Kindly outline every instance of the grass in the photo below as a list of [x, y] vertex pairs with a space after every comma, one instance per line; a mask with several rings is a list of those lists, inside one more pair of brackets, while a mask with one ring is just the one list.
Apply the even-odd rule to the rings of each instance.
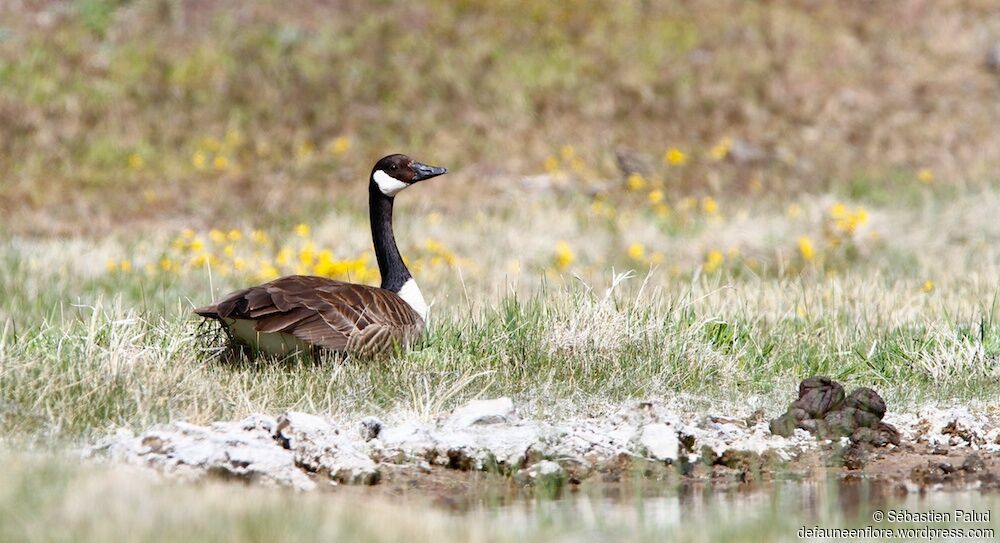
[[[642, 276], [629, 271], [612, 280], [599, 274], [604, 264], [577, 261], [573, 266], [582, 278], [593, 274], [594, 286], [565, 276], [527, 271], [506, 280], [473, 271], [502, 267], [507, 254], [504, 250], [476, 251], [472, 271], [461, 261], [417, 275], [435, 305], [428, 335], [420, 348], [385, 361], [310, 361], [221, 363], [216, 356], [220, 337], [190, 315], [189, 309], [212, 295], [249, 280], [246, 276], [212, 277], [205, 270], [182, 273], [108, 272], [98, 265], [80, 266], [66, 242], [8, 241], [0, 250], [9, 271], [0, 284], [5, 295], [0, 310], [8, 324], [0, 341], [0, 378], [5, 426], [11, 434], [60, 439], [90, 438], [119, 426], [138, 428], [177, 418], [200, 422], [289, 409], [323, 412], [345, 417], [406, 412], [432, 417], [472, 397], [510, 395], [540, 415], [558, 416], [580, 406], [596, 407], [650, 397], [694, 397], [706, 406], [739, 405], [779, 410], [799, 378], [815, 374], [828, 374], [851, 385], [869, 385], [883, 392], [897, 410], [928, 401], [991, 401], [997, 397], [1000, 344], [995, 263], [984, 267], [975, 258], [940, 271], [939, 252], [918, 250], [954, 238], [944, 220], [905, 234], [886, 234], [913, 263], [913, 280], [894, 272], [896, 258], [865, 257], [826, 277], [811, 266], [797, 273], [760, 275], [729, 268], [707, 274], [696, 261], [691, 275], [655, 269]], [[942, 205], [936, 216], [963, 218], [954, 227], [965, 230], [978, 209], [989, 210], [995, 196], [981, 196]], [[591, 230], [577, 225], [595, 253], [614, 254], [614, 244], [599, 225]], [[675, 241], [694, 245], [716, 237], [716, 229], [746, 228], [747, 219], [736, 228], [723, 222]], [[107, 242], [106, 252], [127, 251], [140, 263], [144, 249], [158, 256], [157, 242], [136, 246]], [[538, 255], [522, 250], [525, 262], [553, 258], [543, 242]], [[909, 230], [918, 210], [902, 212], [896, 221]], [[460, 230], [463, 217], [445, 217], [446, 229]], [[934, 291], [922, 291], [922, 277], [935, 277]], [[762, 212], [756, 221], [770, 225], [776, 218]], [[459, 247], [466, 239], [454, 235], [448, 241]], [[983, 235], [992, 236], [994, 227], [984, 225]], [[554, 247], [559, 231], [547, 233]], [[490, 290], [492, 280], [507, 290]], [[313, 234], [322, 243], [324, 227]]]
[[692, 157], [728, 139], [734, 143], [734, 155], [709, 167], [693, 159], [671, 180], [671, 193], [720, 195], [748, 191], [759, 179], [769, 192], [842, 192], [886, 201], [887, 180], [913, 177], [926, 168], [950, 186], [977, 187], [996, 182], [995, 80], [981, 65], [993, 14], [989, 2], [936, 2], [931, 5], [889, 4], [873, 9], [777, 2], [764, 6], [732, 0], [723, 10], [696, 3], [587, 0], [583, 5], [524, 5], [518, 1], [409, 4], [385, 1], [375, 15], [361, 5], [302, 1], [294, 11], [279, 3], [214, 0], [191, 5], [163, 0], [83, 1], [15, 4], [0, 10], [0, 161], [0, 203], [14, 230], [24, 233], [110, 232], [124, 222], [150, 225], [165, 218], [208, 223], [219, 217], [241, 217], [249, 207], [272, 219], [295, 209], [304, 214], [333, 184], [344, 193], [378, 156], [400, 149], [448, 164], [468, 183], [490, 174], [520, 175], [538, 169], [561, 145], [573, 145], [588, 162], [588, 182], [619, 175], [615, 157], [625, 155], [648, 165], [659, 163], [667, 148], [679, 148]]

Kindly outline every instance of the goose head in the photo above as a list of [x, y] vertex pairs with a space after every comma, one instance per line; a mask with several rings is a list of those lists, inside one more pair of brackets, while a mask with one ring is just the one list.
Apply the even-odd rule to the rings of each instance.
[[373, 168], [371, 176], [371, 184], [383, 194], [391, 198], [404, 189], [418, 182], [447, 173], [447, 168], [431, 166], [418, 162], [403, 154], [392, 154], [384, 157], [377, 162]]

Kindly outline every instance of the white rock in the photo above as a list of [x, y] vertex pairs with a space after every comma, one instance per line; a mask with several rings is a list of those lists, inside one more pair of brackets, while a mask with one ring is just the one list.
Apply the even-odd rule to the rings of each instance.
[[676, 428], [670, 425], [663, 423], [653, 423], [643, 427], [640, 432], [638, 442], [640, 446], [640, 452], [650, 458], [661, 461], [673, 461], [677, 459], [679, 452], [679, 441]]
[[512, 422], [516, 419], [512, 400], [507, 397], [485, 400], [473, 400], [453, 411], [446, 421], [445, 425], [455, 428], [466, 428], [477, 425], [486, 425]]
[[274, 436], [288, 449], [293, 452], [296, 463], [309, 471], [326, 474], [337, 482], [353, 484], [373, 484], [378, 481], [380, 474], [374, 461], [357, 447], [343, 432], [329, 421], [318, 416], [297, 412], [287, 412], [278, 418]]
[[180, 423], [167, 426], [153, 430], [131, 441], [129, 461], [155, 467], [164, 472], [188, 479], [195, 479], [210, 474], [218, 474], [268, 484], [288, 485], [301, 490], [311, 490], [316, 484], [296, 465], [293, 453], [278, 446], [267, 432], [256, 430], [246, 431], [240, 423], [217, 423], [209, 427]]
[[563, 471], [562, 467], [556, 462], [548, 460], [543, 460], [536, 463], [529, 468], [529, 474], [534, 478], [541, 476], [561, 475]]

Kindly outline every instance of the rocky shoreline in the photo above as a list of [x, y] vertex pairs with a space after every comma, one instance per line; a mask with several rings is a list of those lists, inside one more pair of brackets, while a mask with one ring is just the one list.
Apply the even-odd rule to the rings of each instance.
[[101, 440], [85, 454], [154, 468], [163, 473], [187, 480], [215, 477], [308, 490], [343, 484], [375, 485], [403, 469], [418, 476], [443, 470], [457, 474], [480, 471], [497, 473], [523, 485], [561, 485], [596, 479], [610, 482], [637, 473], [670, 472], [686, 478], [756, 480], [799, 469], [803, 462], [833, 467], [845, 476], [888, 477], [909, 491], [952, 485], [1000, 490], [1000, 415], [972, 413], [968, 409], [927, 407], [915, 413], [885, 413], [878, 424], [891, 425], [898, 443], [873, 444], [845, 437], [818, 438], [802, 428], [784, 428], [785, 437], [771, 432], [774, 426], [759, 413], [746, 418], [684, 413], [655, 402], [642, 402], [621, 408], [609, 415], [554, 422], [523, 419], [509, 398], [472, 401], [433, 422], [409, 421], [391, 425], [371, 416], [352, 424], [342, 424], [325, 417], [299, 412], [286, 412], [277, 417], [257, 414], [240, 421], [214, 423], [204, 426], [179, 422], [158, 426], [137, 435], [124, 430]]

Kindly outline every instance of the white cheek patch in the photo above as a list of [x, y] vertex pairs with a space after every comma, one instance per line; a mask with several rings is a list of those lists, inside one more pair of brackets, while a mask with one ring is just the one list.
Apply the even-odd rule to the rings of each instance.
[[410, 277], [398, 292], [398, 296], [412, 308], [422, 319], [426, 321], [428, 312], [428, 307], [414, 279]]
[[374, 173], [373, 178], [382, 193], [388, 196], [394, 196], [399, 192], [408, 187], [409, 185], [387, 174], [382, 170], [378, 170]]

